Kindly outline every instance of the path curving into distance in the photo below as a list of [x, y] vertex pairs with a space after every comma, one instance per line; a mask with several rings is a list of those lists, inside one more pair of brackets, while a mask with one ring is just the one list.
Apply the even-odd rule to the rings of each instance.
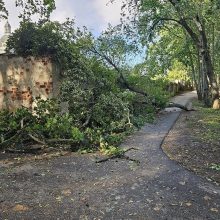
[[[127, 148], [133, 147], [139, 149], [127, 152], [128, 157], [141, 161], [139, 165], [131, 161], [120, 159], [111, 160], [100, 164], [95, 163], [95, 155], [83, 155], [73, 154], [45, 161], [37, 161], [17, 166], [4, 166], [0, 163], [0, 219], [17, 220], [23, 219], [28, 220], [36, 219], [41, 220], [104, 219], [110, 219], [114, 220], [123, 219], [135, 219], [158, 220], [166, 219], [170, 220], [193, 219], [199, 220], [220, 219], [220, 187], [215, 185], [187, 170], [168, 158], [161, 149], [161, 145], [165, 137], [179, 116], [180, 112], [168, 112], [160, 115], [154, 124], [148, 124], [125, 141], [122, 147]], [[185, 104], [192, 98], [197, 96], [193, 91], [176, 97], [173, 101], [181, 104]]]

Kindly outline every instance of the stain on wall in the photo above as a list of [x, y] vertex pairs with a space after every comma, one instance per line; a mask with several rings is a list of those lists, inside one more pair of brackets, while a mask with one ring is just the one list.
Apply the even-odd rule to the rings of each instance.
[[13, 110], [19, 107], [23, 106], [32, 109], [33, 100], [38, 97], [45, 99], [54, 97], [58, 97], [57, 96], [59, 92], [60, 80], [60, 73], [59, 69], [56, 64], [53, 63], [50, 58], [40, 58], [28, 57], [26, 58], [14, 56], [0, 55], [0, 109], [6, 109]]

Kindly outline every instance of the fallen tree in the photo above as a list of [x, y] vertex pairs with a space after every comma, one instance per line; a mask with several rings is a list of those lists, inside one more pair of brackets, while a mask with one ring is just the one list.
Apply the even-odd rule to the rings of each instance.
[[186, 111], [194, 111], [194, 109], [192, 107], [192, 103], [191, 102], [186, 105], [187, 106], [178, 103], [170, 102], [167, 106], [167, 107], [172, 108], [174, 107], [182, 109]]

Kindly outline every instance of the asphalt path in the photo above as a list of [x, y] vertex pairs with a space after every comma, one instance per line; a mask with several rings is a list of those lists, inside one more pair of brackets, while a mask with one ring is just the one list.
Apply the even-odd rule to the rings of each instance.
[[[126, 153], [128, 157], [140, 163], [126, 159], [115, 159], [97, 164], [95, 161], [99, 155], [91, 154], [83, 155], [75, 154], [46, 160], [29, 162], [16, 166], [4, 166], [0, 164], [0, 219], [17, 220], [33, 220], [31, 219], [43, 220], [102, 219], [138, 219], [155, 220], [166, 219], [170, 220], [183, 219], [195, 219], [197, 220], [220, 219], [220, 187], [210, 182], [204, 178], [198, 176], [182, 167], [174, 161], [171, 161], [164, 153], [161, 148], [161, 144], [179, 116], [181, 112], [179, 111], [168, 112], [164, 111], [153, 124], [146, 124], [143, 128], [127, 138], [122, 147], [126, 149], [135, 148]], [[193, 91], [177, 97], [172, 101], [185, 105], [196, 95]]]

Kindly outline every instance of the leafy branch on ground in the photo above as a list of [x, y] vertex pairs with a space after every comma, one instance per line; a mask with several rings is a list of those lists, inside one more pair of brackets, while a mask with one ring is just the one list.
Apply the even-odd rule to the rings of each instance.
[[[39, 145], [43, 148], [61, 146], [69, 148], [73, 150], [84, 149], [90, 149], [101, 150], [104, 154], [108, 154], [120, 155], [121, 151], [113, 146], [118, 146], [126, 136], [145, 123], [153, 120], [156, 112], [167, 105], [169, 94], [166, 90], [168, 81], [163, 77], [156, 78], [151, 74], [144, 74], [145, 65], [141, 64], [133, 67], [129, 66], [127, 62], [128, 57], [134, 57], [137, 53], [137, 49], [116, 29], [109, 27], [108, 33], [103, 33], [97, 40], [86, 29], [80, 30], [74, 27], [74, 21], [68, 19], [65, 23], [51, 22], [47, 22], [42, 24], [25, 21], [22, 22], [20, 28], [15, 31], [10, 37], [7, 43], [7, 50], [24, 57], [31, 56], [39, 57], [48, 56], [60, 67], [62, 73], [61, 82], [60, 95], [57, 100], [37, 100], [37, 106], [31, 111], [24, 108], [18, 109], [14, 112], [2, 111], [0, 114], [0, 132], [1, 140], [0, 149], [17, 148], [24, 146]], [[68, 110], [63, 111], [63, 103], [67, 104]]]
[[103, 149], [104, 150], [104, 154], [109, 156], [107, 158], [103, 158], [103, 159], [96, 160], [96, 163], [102, 163], [112, 159], [118, 159], [116, 158], [124, 159], [135, 162], [137, 164], [138, 164], [141, 162], [135, 159], [133, 159], [126, 155], [127, 152], [133, 150], [138, 150], [138, 149], [131, 147], [133, 148], [124, 149], [117, 147], [115, 147], [111, 146]]

